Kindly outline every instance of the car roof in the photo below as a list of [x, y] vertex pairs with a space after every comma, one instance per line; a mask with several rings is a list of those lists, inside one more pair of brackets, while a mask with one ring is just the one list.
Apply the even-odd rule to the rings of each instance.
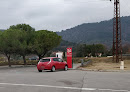
[[57, 57], [45, 57], [41, 59], [48, 59], [55, 58], [59, 58]]

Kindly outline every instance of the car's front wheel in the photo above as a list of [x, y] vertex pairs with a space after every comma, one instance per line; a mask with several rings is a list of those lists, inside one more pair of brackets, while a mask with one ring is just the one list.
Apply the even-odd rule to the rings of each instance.
[[64, 69], [66, 72], [68, 70], [68, 66], [66, 65]]
[[51, 70], [53, 72], [55, 72], [56, 68], [55, 70], [55, 66], [53, 66]]

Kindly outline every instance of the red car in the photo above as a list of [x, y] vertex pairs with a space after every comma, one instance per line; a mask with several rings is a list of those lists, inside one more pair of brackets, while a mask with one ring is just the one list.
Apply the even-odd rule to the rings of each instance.
[[55, 57], [48, 57], [40, 59], [37, 65], [37, 68], [39, 72], [42, 72], [42, 70], [51, 70], [53, 72], [58, 69], [64, 69], [66, 72], [68, 70], [68, 66], [66, 62], [65, 63], [62, 59]]

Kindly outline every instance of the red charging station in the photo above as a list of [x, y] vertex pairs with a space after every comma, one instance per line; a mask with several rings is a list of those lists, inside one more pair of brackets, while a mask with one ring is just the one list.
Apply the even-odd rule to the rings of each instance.
[[67, 48], [67, 60], [68, 68], [72, 68], [72, 48]]

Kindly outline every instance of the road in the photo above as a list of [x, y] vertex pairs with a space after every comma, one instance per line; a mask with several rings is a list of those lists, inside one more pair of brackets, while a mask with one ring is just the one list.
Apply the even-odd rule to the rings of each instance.
[[26, 68], [22, 68], [0, 69], [0, 92], [130, 92], [130, 72], [92, 72], [77, 70], [72, 70], [64, 71], [62, 70], [54, 72], [46, 71], [44, 71], [40, 73], [37, 71], [36, 67], [24, 67]]

